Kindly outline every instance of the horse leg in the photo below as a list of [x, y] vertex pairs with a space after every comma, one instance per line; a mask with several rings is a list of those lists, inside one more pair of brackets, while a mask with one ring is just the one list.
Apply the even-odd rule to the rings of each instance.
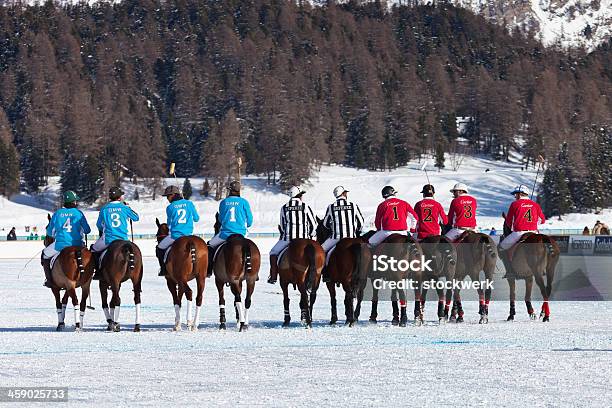
[[206, 275], [203, 273], [201, 273], [196, 276], [196, 304], [194, 317], [192, 326], [191, 330], [196, 331], [198, 330], [201, 307], [203, 300], [203, 295], [205, 284]]
[[112, 331], [116, 332], [120, 332], [120, 324], [119, 322], [121, 301], [119, 293], [120, 291], [120, 284], [113, 282], [111, 285], [112, 296], [111, 301], [111, 310], [114, 311], [112, 318], [113, 323], [112, 324]]
[[290, 323], [291, 318], [290, 317], [290, 311], [289, 307], [290, 305], [290, 300], [288, 294], [288, 283], [283, 283], [281, 280], [281, 285], [283, 293], [284, 314], [284, 318], [283, 327], [288, 327]]
[[168, 288], [173, 298], [173, 302], [175, 311], [175, 325], [173, 330], [176, 331], [180, 330], [181, 326], [180, 325], [180, 301], [177, 292], [177, 286], [174, 282], [167, 278], [166, 279]]
[[456, 322], [461, 324], [464, 320], [463, 316], [464, 316], [460, 294], [460, 290], [458, 289], [457, 288], [454, 292], [453, 313], [451, 314], [456, 315]]
[[438, 297], [438, 303], [437, 314], [439, 321], [440, 325], [441, 324], [445, 322], [446, 315], [445, 306], [445, 293], [443, 288], [436, 288], [436, 290]]
[[377, 311], [379, 291], [375, 286], [377, 286], [373, 284], [372, 295], [371, 316], [370, 314], [369, 321], [371, 323], [377, 323]]
[[219, 305], [220, 321], [219, 330], [225, 330], [226, 328], [225, 304], [224, 295], [224, 282], [218, 279], [215, 279], [215, 283], [218, 291], [219, 299]]
[[399, 325], [399, 309], [398, 300], [397, 289], [392, 289], [391, 293], [392, 315], [392, 325], [396, 326]]
[[134, 292], [135, 314], [135, 321], [134, 332], [140, 332], [141, 318], [141, 294], [142, 288], [141, 290], [142, 273], [142, 269], [139, 279], [136, 281], [132, 280], [133, 288]]
[[[405, 290], [403, 289], [398, 289], [399, 293], [399, 297], [400, 301], [399, 300], [400, 308], [400, 319], [399, 326], [402, 327], [406, 327], [407, 323], [407, 295]], [[422, 313], [421, 315], [421, 322], [422, 320]]]
[[303, 284], [298, 287], [300, 294], [300, 301], [301, 319], [301, 323], [308, 328], [309, 326], [308, 318], [309, 310], [309, 305], [308, 292]]
[[112, 317], [109, 311], [108, 300], [108, 292], [107, 294], [108, 283], [101, 278], [99, 281], [99, 288], [101, 299], [102, 306], [105, 316], [107, 324], [107, 331], [112, 331]]
[[68, 292], [72, 302], [74, 314], [75, 327], [75, 331], [79, 331], [81, 330], [79, 318], [79, 304], [78, 299], [75, 287]]
[[364, 291], [363, 289], [359, 289], [357, 295], [357, 300], [355, 308], [354, 315], [355, 322], [357, 322], [359, 318], [361, 309], [361, 304], [363, 299]]
[[480, 324], [486, 323], [485, 320], [485, 300], [484, 291], [482, 288], [478, 287], [477, 291], [479, 298], [479, 312], [478, 312], [480, 316], [479, 323]]
[[186, 313], [187, 329], [189, 330], [193, 330], [192, 309], [192, 304], [193, 296], [192, 298], [193, 293], [188, 283], [189, 282], [184, 282], [183, 284], [185, 296], [187, 300], [187, 309]]
[[177, 293], [178, 309], [176, 305], [175, 306], [175, 331], [177, 331], [181, 330], [181, 322], [180, 315], [182, 304], [182, 299], [185, 292], [185, 282], [180, 282], [180, 280], [177, 284]]
[[79, 318], [80, 328], [83, 329], [84, 327], [84, 318], [87, 304], [87, 300], [90, 294], [90, 281], [82, 286], [81, 293], [82, 294], [81, 298], [80, 307]]
[[543, 302], [540, 315], [540, 319], [544, 322], [548, 322], [550, 317], [550, 311], [548, 303], [548, 295], [547, 288], [545, 284], [544, 280], [541, 274], [537, 274], [535, 277], [536, 283], [540, 290], [541, 294], [543, 298]]
[[533, 277], [530, 277], [525, 279], [525, 304], [529, 315], [531, 320], [535, 320], [537, 317], [534, 311], [531, 301], [531, 297], [533, 282]]
[[54, 296], [55, 300], [57, 314], [58, 316], [58, 324], [56, 330], [57, 331], [61, 331], [64, 329], [65, 325], [64, 321], [65, 317], [65, 310], [62, 306], [62, 303], [60, 299], [60, 289], [56, 288], [52, 288], [52, 292]]
[[234, 303], [235, 305], [237, 316], [237, 321], [240, 332], [244, 331], [245, 319], [245, 313], [244, 306], [241, 299], [242, 284], [241, 280], [236, 283], [231, 283], [231, 289], [235, 299]]
[[247, 289], [247, 291], [245, 299], [245, 305], [244, 303], [245, 309], [244, 324], [242, 330], [244, 331], [248, 330], [249, 320], [249, 319], [248, 315], [252, 300], [252, 296], [254, 289], [255, 285], [255, 281], [254, 278], [252, 279], [247, 279], [246, 283]]
[[510, 308], [509, 317], [508, 315], [507, 321], [513, 321], [516, 313], [515, 303], [516, 297], [516, 283], [515, 278], [508, 277], [509, 290]]
[[333, 282], [328, 282], [326, 283], [329, 293], [330, 293], [331, 315], [330, 323], [328, 324], [332, 325], [336, 324], [337, 320], [338, 320], [337, 313], [337, 306], [336, 293], [335, 286]]
[[[417, 282], [417, 285], [414, 290], [415, 301], [414, 304], [414, 322], [416, 326], [422, 325], [424, 321], [424, 313], [425, 297], [427, 290], [423, 288], [421, 291], [421, 286], [420, 282]], [[403, 307], [405, 313], [406, 304], [404, 299]], [[400, 294], [404, 291], [402, 290]]]
[[448, 288], [446, 292], [445, 302], [444, 311], [444, 316], [446, 320], [448, 320], [450, 312], [452, 297], [452, 289]]

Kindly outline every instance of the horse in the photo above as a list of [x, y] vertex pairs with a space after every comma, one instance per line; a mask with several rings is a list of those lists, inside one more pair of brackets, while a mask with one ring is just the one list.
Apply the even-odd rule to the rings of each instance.
[[[174, 331], [181, 331], [180, 313], [183, 294], [187, 297], [187, 330], [198, 331], [199, 317], [202, 303], [208, 264], [208, 248], [205, 241], [194, 235], [181, 237], [174, 241], [166, 258], [165, 265], [167, 272], [165, 276], [168, 288], [172, 296], [175, 310], [175, 320]], [[157, 231], [156, 235], [158, 243], [170, 234], [167, 223], [162, 223], [156, 218]], [[187, 283], [196, 278], [197, 289], [195, 314], [192, 320], [192, 290]]]
[[[457, 257], [457, 264], [455, 268], [455, 279], [462, 282], [468, 275], [473, 282], [479, 281], [480, 272], [484, 271], [486, 289], [478, 288], [480, 324], [484, 324], [488, 323], [488, 309], [492, 292], [490, 285], [493, 281], [493, 277], [495, 270], [498, 255], [496, 246], [491, 237], [485, 234], [467, 230], [459, 238], [456, 243]], [[464, 312], [462, 306], [460, 294], [460, 288], [453, 289], [453, 304], [450, 316], [449, 321], [460, 323], [464, 321]], [[445, 314], [448, 312], [448, 303], [445, 307]]]
[[[444, 236], [438, 235], [424, 238], [420, 242], [425, 259], [430, 261], [431, 268], [424, 272], [424, 281], [432, 281], [439, 282], [443, 276], [446, 282], [451, 282], [455, 276], [455, 270], [457, 262], [457, 252], [451, 242]], [[452, 290], [448, 288], [445, 295], [444, 289], [436, 287], [436, 291], [438, 295], [438, 305], [437, 314], [439, 323], [445, 322], [448, 317], [449, 307], [452, 295]], [[421, 286], [421, 305], [424, 312], [428, 287]]]
[[[141, 252], [138, 246], [130, 241], [122, 240], [116, 240], [110, 244], [106, 250], [99, 267], [100, 274], [99, 287], [103, 310], [108, 324], [107, 331], [120, 332], [119, 315], [121, 302], [120, 293], [121, 284], [129, 279], [132, 283], [134, 294], [134, 300], [136, 312], [134, 331], [139, 333], [140, 329], [141, 284], [143, 276], [143, 264]], [[107, 298], [109, 287], [112, 293], [110, 312]]]
[[[421, 260], [422, 256], [422, 251], [419, 244], [410, 236], [398, 233], [394, 233], [385, 238], [373, 251], [374, 257], [379, 258], [382, 254], [393, 258], [398, 261], [405, 261], [410, 264], [415, 260]], [[386, 271], [385, 280], [399, 284], [403, 281], [412, 278], [415, 296], [414, 319], [415, 325], [421, 325], [423, 322], [423, 313], [420, 296], [420, 288], [423, 278], [423, 274], [422, 270], [416, 270], [410, 271], [397, 268], [390, 268]], [[391, 290], [391, 299], [393, 311], [392, 325], [405, 327], [407, 323], [407, 298], [405, 289], [399, 287]], [[379, 289], [374, 282], [384, 277], [373, 268], [370, 277], [373, 289], [372, 298], [372, 307], [369, 322], [375, 324], [377, 323], [378, 311], [378, 296]], [[376, 231], [371, 231], [364, 235], [364, 239], [369, 239]], [[399, 295], [399, 308], [398, 305], [398, 293]]]
[[[372, 257], [369, 247], [361, 238], [344, 238], [339, 240], [329, 258], [327, 269], [330, 279], [326, 284], [330, 294], [331, 308], [331, 316], [330, 325], [335, 324], [338, 319], [337, 314], [336, 287], [341, 285], [345, 293], [344, 305], [345, 305], [346, 324], [352, 327], [358, 320]], [[318, 242], [323, 243], [331, 234], [331, 230], [326, 227], [321, 220], [317, 217], [318, 224], [316, 232]], [[356, 298], [356, 305], [353, 304]]]
[[[225, 243], [220, 246], [215, 255], [213, 267], [215, 281], [219, 296], [220, 321], [219, 330], [226, 330], [226, 324], [224, 290], [224, 285], [230, 286], [234, 299], [234, 305], [238, 327], [240, 332], [248, 330], [249, 321], [248, 314], [251, 304], [251, 299], [258, 276], [261, 263], [260, 251], [254, 242], [237, 233], [228, 237]], [[243, 306], [241, 298], [243, 281], [246, 281], [246, 296]], [[215, 227], [215, 235], [219, 232], [221, 225], [217, 213]]]
[[[526, 233], [509, 251], [512, 253], [501, 257], [507, 271], [507, 276], [510, 292], [510, 311], [507, 321], [513, 321], [516, 313], [515, 306], [516, 295], [515, 291], [516, 279], [525, 279], [525, 302], [528, 314], [533, 321], [537, 318], [531, 303], [531, 294], [534, 277], [543, 298], [543, 302], [540, 314], [540, 318], [545, 322], [550, 321], [550, 310], [548, 302], [551, 294], [556, 266], [560, 257], [560, 250], [556, 241], [547, 235], [536, 233]], [[505, 226], [505, 236], [508, 231]], [[546, 274], [546, 283], [543, 281]]]
[[[65, 327], [65, 316], [68, 300], [70, 297], [74, 308], [75, 331], [82, 331], [87, 299], [90, 293], [90, 286], [94, 272], [93, 254], [86, 248], [78, 246], [70, 246], [62, 249], [54, 263], [51, 273], [51, 277], [52, 291], [55, 298], [58, 321], [56, 331], [63, 331]], [[44, 240], [45, 248], [54, 242], [54, 238], [50, 236], [46, 236]], [[81, 289], [81, 301], [79, 306], [78, 296], [75, 289], [80, 287]], [[60, 299], [60, 290], [65, 290], [64, 296]], [[51, 221], [51, 216], [47, 215], [48, 221]]]
[[288, 294], [288, 290], [289, 284], [298, 289], [300, 293], [301, 322], [308, 328], [312, 328], [312, 312], [316, 297], [316, 293], [320, 282], [321, 274], [325, 261], [325, 254], [320, 244], [314, 240], [308, 239], [295, 239], [290, 241], [289, 245], [279, 258], [278, 273], [279, 271], [279, 281], [283, 292], [284, 302], [284, 318], [283, 327], [288, 327], [291, 320], [289, 307], [290, 301]]

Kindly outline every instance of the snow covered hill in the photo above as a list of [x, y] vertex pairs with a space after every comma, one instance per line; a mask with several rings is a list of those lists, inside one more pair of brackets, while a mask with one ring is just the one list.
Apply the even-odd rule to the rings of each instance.
[[[508, 192], [517, 184], [532, 185], [535, 175], [535, 169], [522, 170], [520, 164], [498, 162], [484, 158], [466, 157], [457, 172], [447, 168], [438, 172], [430, 160], [427, 167], [430, 180], [437, 190], [436, 198], [447, 208], [452, 198], [449, 189], [457, 182], [467, 183], [473, 195], [478, 198], [480, 205], [478, 210], [479, 224], [484, 230], [493, 227], [498, 229], [502, 226], [501, 213], [506, 210], [512, 199]], [[420, 190], [427, 181], [425, 174], [421, 169], [423, 162], [414, 161], [405, 167], [391, 171], [377, 172], [337, 166], [323, 166], [312, 178], [309, 185], [303, 186], [307, 191], [305, 198], [319, 216], [323, 216], [327, 206], [333, 199], [332, 189], [341, 184], [351, 191], [349, 198], [359, 204], [368, 224], [372, 223], [376, 208], [381, 199], [380, 191], [384, 185], [393, 185], [399, 192], [399, 196], [413, 204], [421, 198]], [[57, 204], [59, 187], [58, 179], [53, 179], [51, 184], [41, 195], [33, 196], [21, 193], [10, 200], [0, 197], [0, 230], [5, 228], [4, 235], [14, 225], [18, 235], [25, 235], [24, 226], [36, 226], [41, 234], [46, 224], [46, 215]], [[243, 196], [250, 201], [254, 213], [255, 221], [251, 232], [276, 233], [280, 208], [288, 198], [275, 186], [268, 186], [262, 177], [248, 176], [243, 179], [244, 188]], [[130, 204], [141, 216], [141, 221], [135, 224], [135, 234], [150, 234], [156, 232], [155, 217], [163, 219], [167, 202], [159, 197], [154, 200], [142, 193], [144, 187], [125, 183], [123, 187], [127, 193], [126, 198]], [[215, 213], [218, 203], [211, 198], [204, 198], [199, 194], [203, 179], [191, 179], [194, 192], [193, 198], [202, 216], [202, 221], [197, 226], [197, 232], [212, 233]], [[563, 228], [581, 229], [588, 224], [590, 228], [599, 217], [610, 225], [612, 212], [607, 212], [603, 215], [587, 214], [576, 214], [565, 216], [563, 221], [551, 219], [545, 227], [550, 229]], [[95, 223], [97, 215], [96, 207], [84, 209], [91, 224]], [[184, 179], [166, 179], [167, 183], [182, 185]], [[141, 193], [141, 200], [132, 200], [136, 187]]]

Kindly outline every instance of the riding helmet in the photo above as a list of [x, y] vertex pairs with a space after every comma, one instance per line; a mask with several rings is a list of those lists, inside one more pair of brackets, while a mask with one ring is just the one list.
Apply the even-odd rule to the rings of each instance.
[[292, 186], [288, 191], [287, 195], [288, 194], [291, 198], [301, 197], [301, 195], [305, 194], [305, 191], [301, 190], [300, 188], [296, 186]]
[[425, 184], [422, 189], [421, 194], [431, 194], [431, 195], [435, 194], [435, 190], [434, 186], [430, 184]]
[[333, 193], [335, 197], [335, 198], [339, 198], [343, 193], [348, 192], [350, 191], [348, 190], [347, 190], [342, 186], [338, 186], [334, 188]]
[[382, 189], [381, 193], [383, 198], [387, 198], [391, 196], [395, 196], [397, 193], [397, 191], [391, 186], [386, 186]]
[[463, 191], [466, 193], [470, 192], [469, 191], [467, 185], [466, 185], [463, 183], [458, 183], [454, 185], [454, 186], [450, 191], [450, 192], [459, 191]]
[[165, 197], [177, 194], [181, 194], [181, 192], [178, 187], [174, 185], [171, 185], [166, 187], [162, 196], [166, 196]]
[[120, 197], [124, 195], [124, 193], [121, 189], [120, 187], [116, 186], [109, 188], [109, 198], [112, 200], [116, 200], [120, 198]]
[[521, 185], [520, 185], [516, 187], [515, 187], [511, 193], [513, 195], [517, 194], [528, 195], [527, 189], [525, 186]]
[[64, 203], [72, 203], [78, 201], [79, 199], [78, 195], [73, 191], [71, 190], [65, 191], [63, 195]]
[[240, 181], [234, 180], [230, 182], [227, 187], [230, 192], [236, 193], [240, 193], [241, 188], [241, 184]]

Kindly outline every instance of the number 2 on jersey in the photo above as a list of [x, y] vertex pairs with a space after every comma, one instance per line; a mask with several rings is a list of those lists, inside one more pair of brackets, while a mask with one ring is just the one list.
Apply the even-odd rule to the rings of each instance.
[[178, 208], [177, 213], [179, 217], [177, 222], [180, 224], [187, 224], [186, 211], [185, 209], [179, 209]]

